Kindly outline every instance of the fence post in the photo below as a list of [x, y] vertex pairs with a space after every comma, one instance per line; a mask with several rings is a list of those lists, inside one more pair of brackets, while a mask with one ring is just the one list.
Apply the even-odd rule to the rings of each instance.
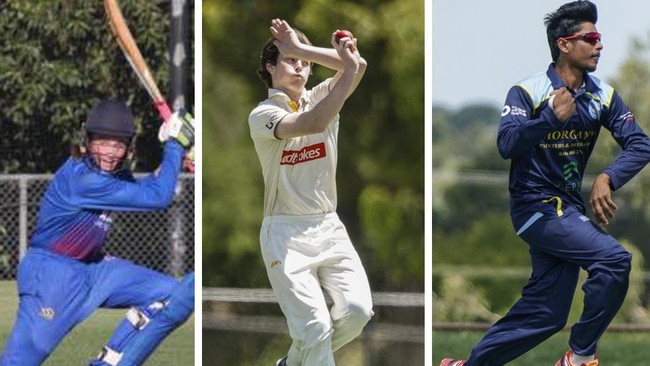
[[184, 189], [184, 180], [179, 178], [175, 189], [174, 204], [170, 207], [171, 229], [170, 235], [171, 241], [171, 259], [169, 265], [170, 266], [169, 271], [175, 276], [179, 276], [183, 275], [184, 261], [184, 256], [187, 250], [187, 246], [185, 243], [185, 231], [184, 227], [187, 221], [182, 211], [182, 206], [179, 201], [181, 194]]
[[28, 208], [27, 189], [27, 184], [28, 176], [22, 175], [19, 179], [19, 260], [21, 260], [26, 253], [27, 249], [28, 235], [28, 221], [27, 219], [29, 206]]

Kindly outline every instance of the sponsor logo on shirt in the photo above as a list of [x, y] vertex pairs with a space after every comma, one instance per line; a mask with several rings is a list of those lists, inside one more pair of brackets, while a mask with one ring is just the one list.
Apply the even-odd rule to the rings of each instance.
[[284, 150], [282, 154], [282, 158], [279, 165], [294, 165], [318, 159], [325, 157], [326, 155], [325, 143], [322, 142], [314, 145], [307, 146], [300, 150]]
[[111, 217], [109, 212], [103, 212], [98, 218], [95, 222], [95, 226], [99, 226], [102, 230], [107, 231], [109, 230], [111, 226], [113, 221]]
[[525, 109], [515, 106], [511, 106], [505, 105], [502, 110], [502, 112], [501, 116], [503, 117], [509, 114], [513, 116], [520, 116], [527, 117], [527, 112]]
[[547, 134], [545, 140], [539, 143], [539, 148], [544, 149], [549, 149], [558, 150], [558, 155], [561, 156], [584, 155], [595, 142], [598, 132], [597, 130], [577, 130], [573, 129], [569, 130], [553, 131]]

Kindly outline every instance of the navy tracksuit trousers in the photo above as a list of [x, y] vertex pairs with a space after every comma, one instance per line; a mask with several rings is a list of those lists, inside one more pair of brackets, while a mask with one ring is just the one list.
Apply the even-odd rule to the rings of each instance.
[[627, 292], [631, 265], [631, 255], [611, 236], [574, 208], [565, 206], [563, 212], [547, 204], [534, 207], [530, 210], [512, 215], [513, 223], [520, 237], [529, 244], [532, 268], [532, 275], [522, 292], [522, 296], [505, 316], [492, 326], [482, 340], [474, 348], [465, 366], [492, 366], [503, 365], [528, 351], [562, 329], [566, 324], [581, 267], [588, 272], [588, 277], [582, 288], [585, 294], [583, 311], [579, 321], [571, 329], [569, 345], [577, 355], [590, 355], [595, 353], [598, 340], [620, 308]]

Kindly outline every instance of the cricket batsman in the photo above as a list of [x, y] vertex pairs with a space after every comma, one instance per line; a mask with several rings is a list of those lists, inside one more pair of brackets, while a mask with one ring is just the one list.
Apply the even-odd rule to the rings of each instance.
[[113, 212], [162, 210], [171, 204], [184, 155], [194, 144], [194, 120], [186, 111], [173, 113], [158, 136], [165, 145], [162, 162], [156, 171], [141, 179], [135, 179], [127, 165], [133, 153], [135, 130], [133, 113], [125, 103], [117, 100], [106, 100], [97, 104], [90, 112], [83, 126], [81, 141], [67, 161], [57, 170], [42, 199], [28, 252], [19, 264], [17, 278], [19, 305], [16, 320], [0, 361], [0, 365], [33, 366], [42, 364], [68, 332], [99, 308], [129, 308], [126, 317], [97, 357], [89, 361], [92, 366], [141, 365], [165, 337], [189, 318], [194, 308], [194, 273], [189, 273], [179, 281], [174, 278], [122, 259], [106, 255], [102, 249], [113, 223]]

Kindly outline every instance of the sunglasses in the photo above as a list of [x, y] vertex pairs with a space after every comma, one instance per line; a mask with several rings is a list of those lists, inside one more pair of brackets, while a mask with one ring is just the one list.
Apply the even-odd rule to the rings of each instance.
[[565, 40], [583, 39], [584, 41], [593, 45], [595, 45], [599, 42], [601, 41], [601, 34], [597, 32], [590, 32], [586, 33], [565, 37], [559, 37]]

